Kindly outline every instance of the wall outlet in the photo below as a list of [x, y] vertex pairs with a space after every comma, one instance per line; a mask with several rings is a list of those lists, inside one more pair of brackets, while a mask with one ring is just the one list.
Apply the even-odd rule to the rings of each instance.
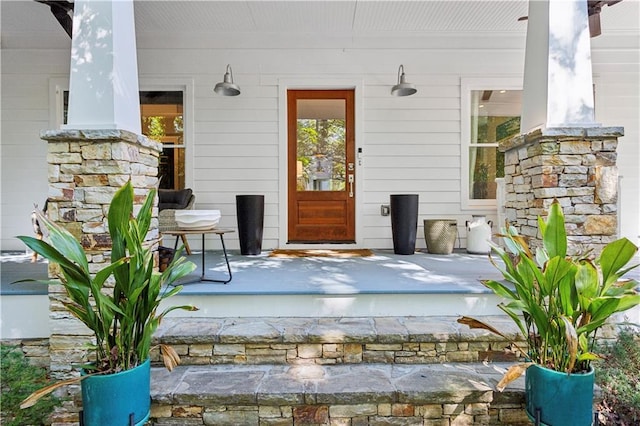
[[381, 205], [381, 207], [380, 212], [382, 216], [389, 216], [390, 214], [390, 205]]

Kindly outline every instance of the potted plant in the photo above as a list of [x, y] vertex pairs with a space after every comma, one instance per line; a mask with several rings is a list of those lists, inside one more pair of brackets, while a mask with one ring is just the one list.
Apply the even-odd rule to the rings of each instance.
[[[137, 215], [133, 216], [134, 192], [130, 181], [115, 193], [108, 212], [108, 228], [112, 244], [111, 263], [93, 275], [90, 271], [86, 253], [74, 236], [61, 226], [50, 221], [41, 212], [38, 216], [39, 223], [48, 233], [49, 242], [26, 236], [18, 237], [31, 249], [59, 266], [59, 278], [67, 293], [66, 309], [93, 332], [95, 342], [89, 347], [95, 358], [83, 368], [83, 376], [63, 381], [35, 393], [22, 403], [23, 408], [33, 405], [40, 397], [61, 386], [81, 380], [83, 401], [83, 423], [90, 425], [118, 425], [143, 424], [148, 419], [150, 406], [150, 355], [152, 335], [165, 315], [175, 309], [196, 310], [193, 306], [175, 306], [158, 313], [160, 303], [180, 291], [182, 286], [170, 287], [177, 280], [193, 271], [197, 267], [179, 254], [162, 273], [155, 266], [153, 241], [145, 241], [151, 221], [156, 191], [151, 189]], [[170, 370], [180, 361], [177, 354], [170, 346], [160, 345], [160, 352], [166, 367]], [[105, 283], [113, 282], [113, 289], [106, 289]], [[130, 378], [140, 381], [135, 384], [127, 383]]]
[[[606, 245], [598, 258], [592, 259], [588, 253], [569, 256], [564, 216], [559, 203], [555, 200], [549, 210], [547, 219], [538, 218], [543, 247], [537, 249], [534, 255], [524, 238], [511, 226], [501, 235], [508, 251], [492, 243], [492, 250], [502, 260], [504, 267], [490, 257], [492, 263], [503, 275], [505, 282], [489, 280], [482, 283], [505, 300], [498, 305], [515, 323], [526, 340], [527, 348], [514, 347], [524, 358], [526, 362], [514, 365], [506, 373], [497, 387], [500, 391], [509, 383], [525, 373], [527, 414], [541, 424], [554, 425], [591, 425], [593, 418], [592, 410], [594, 385], [591, 361], [598, 358], [594, 351], [598, 330], [617, 314], [640, 304], [640, 296], [635, 289], [639, 283], [633, 280], [622, 280], [623, 275], [638, 265], [626, 267], [639, 248], [624, 237]], [[504, 337], [499, 330], [477, 319], [462, 317], [457, 321], [470, 327], [485, 329]]]

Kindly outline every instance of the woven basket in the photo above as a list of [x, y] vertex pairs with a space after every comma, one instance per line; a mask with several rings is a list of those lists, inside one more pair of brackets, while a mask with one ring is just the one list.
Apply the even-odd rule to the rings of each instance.
[[424, 234], [428, 252], [434, 254], [452, 254], [457, 234], [457, 224], [456, 220], [446, 219], [428, 219], [424, 221]]

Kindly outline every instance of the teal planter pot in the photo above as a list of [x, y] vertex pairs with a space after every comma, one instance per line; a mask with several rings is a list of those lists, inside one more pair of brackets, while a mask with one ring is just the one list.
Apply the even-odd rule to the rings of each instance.
[[551, 370], [537, 365], [533, 365], [527, 369], [525, 377], [526, 395], [526, 411], [531, 420], [535, 422], [538, 411], [540, 416], [540, 424], [548, 426], [589, 426], [593, 424], [593, 418], [594, 372], [593, 368], [587, 374], [567, 374]]
[[83, 425], [90, 426], [131, 426], [130, 416], [133, 412], [133, 425], [142, 425], [149, 419], [150, 411], [150, 362], [149, 358], [146, 362], [132, 369], [115, 374], [92, 376], [81, 381], [83, 411], [82, 415]]

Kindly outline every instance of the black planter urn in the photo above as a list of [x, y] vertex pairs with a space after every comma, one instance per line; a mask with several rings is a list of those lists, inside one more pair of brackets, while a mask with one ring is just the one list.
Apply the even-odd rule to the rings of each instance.
[[261, 252], [263, 233], [264, 217], [264, 195], [236, 195], [236, 202], [238, 231], [241, 253], [243, 255], [259, 255]]
[[417, 229], [418, 211], [418, 194], [392, 194], [390, 197], [390, 208], [392, 229], [394, 253], [404, 255], [412, 255], [415, 251]]

